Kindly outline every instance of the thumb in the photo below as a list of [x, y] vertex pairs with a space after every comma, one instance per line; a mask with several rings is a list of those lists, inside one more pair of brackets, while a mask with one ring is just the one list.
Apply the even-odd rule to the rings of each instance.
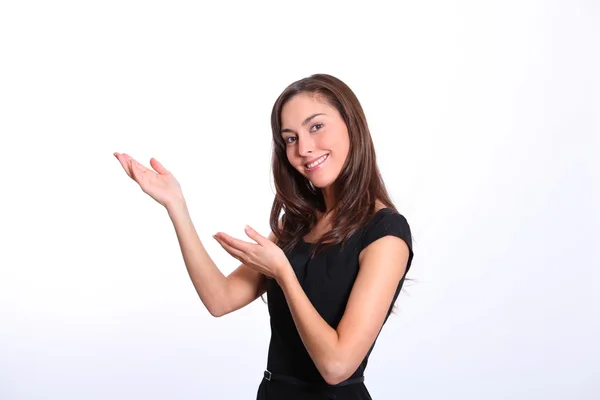
[[252, 228], [250, 226], [246, 225], [245, 230], [246, 234], [251, 238], [257, 242], [258, 244], [263, 245], [267, 243], [271, 243], [271, 241], [261, 235]]
[[151, 158], [150, 160], [150, 164], [154, 170], [158, 172], [160, 174], [170, 174], [170, 172], [159, 162], [154, 158]]

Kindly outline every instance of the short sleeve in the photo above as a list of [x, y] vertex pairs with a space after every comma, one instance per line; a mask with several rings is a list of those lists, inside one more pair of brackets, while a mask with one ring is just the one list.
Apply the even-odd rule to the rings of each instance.
[[412, 236], [410, 227], [405, 217], [394, 210], [388, 209], [380, 209], [375, 215], [366, 225], [361, 239], [360, 250], [361, 251], [376, 240], [389, 235], [395, 236], [405, 241], [409, 249], [409, 256], [406, 271], [407, 273], [410, 268], [414, 254], [412, 246]]

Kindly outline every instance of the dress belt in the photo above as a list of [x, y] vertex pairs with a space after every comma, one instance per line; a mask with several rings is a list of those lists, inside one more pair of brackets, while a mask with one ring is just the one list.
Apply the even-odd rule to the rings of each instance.
[[313, 383], [306, 382], [293, 377], [279, 374], [275, 374], [265, 369], [264, 374], [264, 378], [268, 381], [279, 381], [298, 385], [316, 388], [340, 387], [348, 385], [353, 384], [364, 382], [364, 376], [359, 377], [346, 380], [338, 384], [334, 385], [323, 384]]

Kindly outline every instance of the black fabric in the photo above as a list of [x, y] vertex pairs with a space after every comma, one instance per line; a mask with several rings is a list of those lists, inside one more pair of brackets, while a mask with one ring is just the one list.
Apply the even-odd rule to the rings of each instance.
[[[342, 317], [355, 280], [359, 270], [359, 255], [361, 251], [376, 240], [388, 235], [396, 236], [404, 240], [408, 246], [410, 253], [406, 273], [410, 268], [413, 256], [411, 230], [407, 221], [402, 215], [391, 209], [386, 208], [378, 210], [365, 225], [350, 237], [344, 248], [340, 244], [331, 246], [311, 260], [310, 253], [314, 244], [302, 241], [292, 250], [286, 254], [306, 295], [324, 320], [332, 327], [336, 329]], [[303, 344], [295, 325], [282, 290], [274, 279], [270, 279], [267, 284], [268, 309], [270, 314], [271, 338], [267, 363], [267, 369], [274, 374], [286, 375], [305, 382], [313, 383], [321, 389], [308, 388], [284, 382], [262, 380], [257, 395], [257, 400], [288, 399], [346, 399], [350, 400], [371, 399], [365, 384], [361, 383], [338, 387], [327, 385], [310, 357]], [[364, 375], [369, 356], [375, 343], [371, 348], [362, 362], [349, 379], [354, 379]], [[403, 285], [405, 274], [399, 282], [386, 318], [390, 315], [395, 301]]]
[[[264, 378], [268, 381], [280, 381], [296, 385], [305, 386], [316, 388], [321, 385], [316, 385], [312, 383], [301, 381], [294, 377], [291, 377], [286, 375], [274, 374], [267, 370], [264, 370]], [[361, 377], [346, 380], [333, 386], [340, 387], [363, 382], [364, 380], [364, 376], [359, 376]], [[322, 387], [325, 388], [329, 388], [329, 385]]]

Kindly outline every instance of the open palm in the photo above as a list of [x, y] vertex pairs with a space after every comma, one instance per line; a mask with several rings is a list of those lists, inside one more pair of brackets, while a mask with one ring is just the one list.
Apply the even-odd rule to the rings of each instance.
[[154, 158], [150, 158], [150, 165], [154, 170], [147, 168], [125, 153], [122, 154], [115, 152], [114, 155], [121, 164], [128, 176], [141, 186], [142, 191], [149, 195], [160, 204], [167, 207], [167, 205], [177, 201], [183, 200], [183, 196], [180, 185], [174, 176]]

